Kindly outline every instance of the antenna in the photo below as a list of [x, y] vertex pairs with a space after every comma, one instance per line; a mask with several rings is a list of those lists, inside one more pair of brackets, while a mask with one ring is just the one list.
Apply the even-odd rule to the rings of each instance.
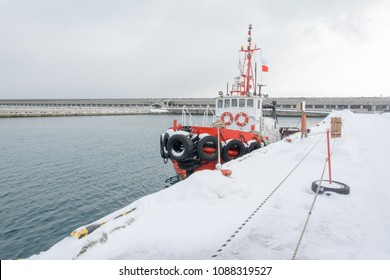
[[[255, 62], [255, 79], [254, 83], [256, 86], [257, 82], [257, 62]], [[254, 95], [256, 95], [256, 87], [254, 87]]]
[[263, 86], [268, 86], [264, 84], [258, 84], [259, 90], [259, 96], [262, 96], [261, 89]]
[[[242, 96], [249, 96], [251, 93], [251, 89], [253, 89], [256, 96], [257, 71], [257, 65], [255, 62], [255, 72], [254, 74], [252, 63], [253, 53], [261, 49], [256, 47], [252, 48], [252, 26], [250, 23], [248, 30], [247, 47], [241, 46], [240, 52], [244, 54], [244, 61], [242, 67], [240, 67], [240, 75], [236, 81], [237, 87], [232, 89], [231, 94], [235, 93]], [[239, 66], [241, 66], [241, 62], [240, 60]]]

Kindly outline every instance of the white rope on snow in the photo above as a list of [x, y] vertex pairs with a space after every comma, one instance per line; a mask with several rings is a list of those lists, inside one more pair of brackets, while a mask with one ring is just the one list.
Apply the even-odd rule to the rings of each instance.
[[215, 258], [219, 256], [222, 252], [223, 250], [242, 229], [253, 217], [260, 209], [273, 195], [281, 186], [288, 178], [298, 167], [307, 157], [321, 141], [325, 134], [323, 134], [319, 139], [305, 155], [295, 166], [284, 178], [274, 189], [266, 198], [266, 199], [262, 201], [250, 215], [236, 230], [225, 242], [225, 243], [220, 246], [220, 249], [217, 250], [215, 254], [211, 256], [211, 258]]

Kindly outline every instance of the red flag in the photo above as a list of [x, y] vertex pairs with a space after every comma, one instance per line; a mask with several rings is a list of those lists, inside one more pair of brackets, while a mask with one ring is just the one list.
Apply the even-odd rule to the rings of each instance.
[[269, 69], [267, 65], [268, 64], [268, 60], [266, 59], [261, 59], [262, 67], [262, 72], [268, 72]]

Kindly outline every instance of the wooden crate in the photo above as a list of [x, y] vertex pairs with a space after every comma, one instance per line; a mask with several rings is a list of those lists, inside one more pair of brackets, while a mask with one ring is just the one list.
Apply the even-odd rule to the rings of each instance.
[[342, 120], [341, 117], [332, 117], [331, 120], [331, 138], [341, 137], [342, 124]]

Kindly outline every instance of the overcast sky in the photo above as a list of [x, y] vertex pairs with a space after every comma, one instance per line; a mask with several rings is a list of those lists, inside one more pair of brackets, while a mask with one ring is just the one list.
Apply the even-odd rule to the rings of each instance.
[[197, 0], [160, 0], [0, 0], [0, 98], [121, 98], [144, 97], [215, 97], [220, 89], [226, 92], [226, 82], [232, 83], [238, 72], [238, 49], [246, 42], [248, 25], [253, 24], [253, 42], [262, 48], [262, 57], [268, 60], [269, 72], [263, 74], [262, 83], [267, 85], [263, 92], [276, 97], [325, 96], [390, 96], [390, 1], [384, 0], [231, 0], [227, 1]]

